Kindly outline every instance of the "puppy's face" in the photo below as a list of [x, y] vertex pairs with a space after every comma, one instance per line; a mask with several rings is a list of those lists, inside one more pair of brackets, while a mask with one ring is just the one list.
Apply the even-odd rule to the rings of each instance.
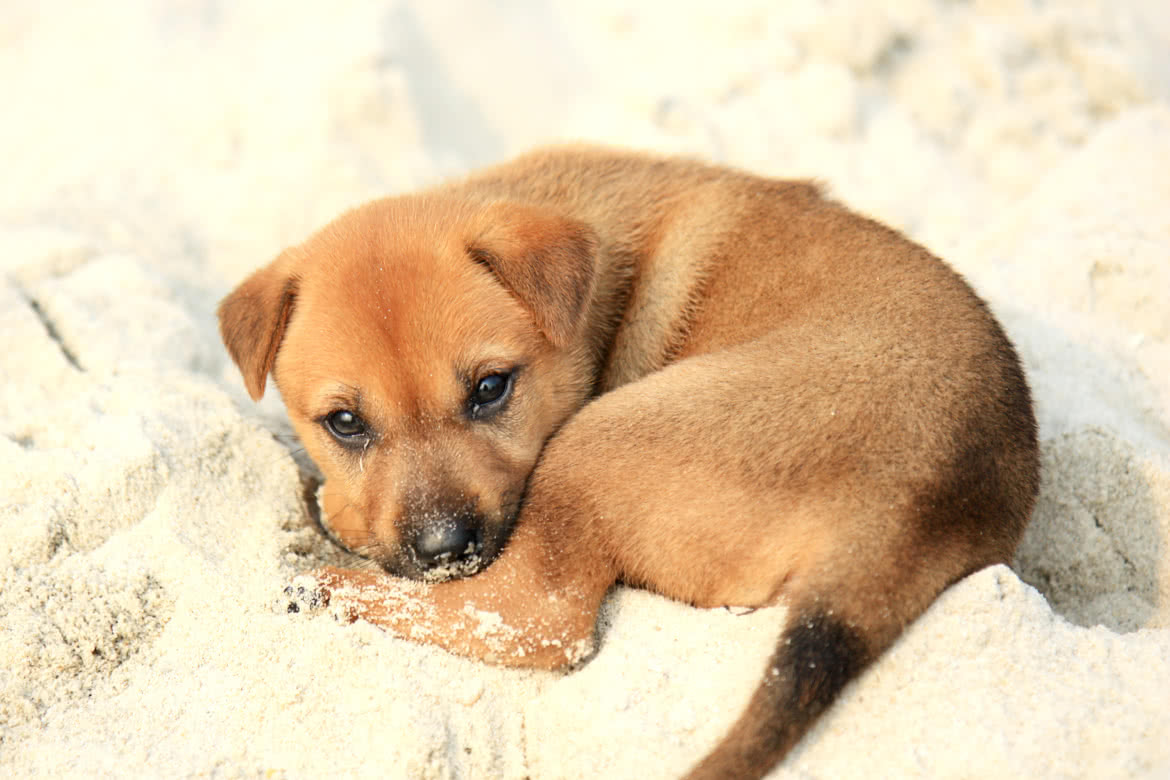
[[220, 305], [221, 330], [254, 398], [260, 396], [270, 367], [302, 443], [325, 475], [324, 510], [333, 531], [349, 547], [401, 576], [435, 580], [472, 574], [487, 565], [504, 546], [523, 499], [528, 478], [549, 435], [582, 404], [591, 385], [589, 361], [580, 339], [592, 286], [595, 240], [586, 226], [525, 207], [501, 205], [474, 207], [432, 199], [378, 201], [348, 214], [251, 277]]

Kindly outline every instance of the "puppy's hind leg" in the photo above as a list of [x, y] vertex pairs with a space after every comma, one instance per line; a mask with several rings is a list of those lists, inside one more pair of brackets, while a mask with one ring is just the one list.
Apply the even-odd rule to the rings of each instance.
[[[693, 769], [693, 778], [754, 778], [764, 776], [801, 738], [850, 681], [886, 649], [944, 588], [969, 572], [1011, 557], [1013, 518], [1027, 517], [1030, 493], [1005, 489], [1007, 482], [1029, 483], [1035, 452], [1013, 455], [1011, 446], [971, 429], [959, 457], [912, 432], [948, 425], [931, 397], [913, 399], [872, 382], [852, 381], [850, 356], [778, 342], [774, 340], [688, 358], [588, 403], [550, 442], [534, 479], [534, 488], [570, 498], [622, 580], [701, 607], [787, 604], [790, 610], [776, 649], [745, 712], [711, 754]], [[875, 416], [873, 393], [886, 400]]]

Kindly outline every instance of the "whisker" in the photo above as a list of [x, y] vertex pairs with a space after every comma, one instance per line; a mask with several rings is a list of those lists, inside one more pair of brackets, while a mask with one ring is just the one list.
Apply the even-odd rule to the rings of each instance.
[[[316, 524], [323, 534], [341, 549], [361, 555], [365, 555], [361, 550], [361, 544], [356, 547], [352, 547], [341, 539], [340, 533], [333, 529], [337, 522], [350, 510], [360, 511], [361, 508], [351, 502], [346, 504], [334, 514], [329, 517], [327, 525], [323, 508], [317, 513]], [[351, 537], [356, 535], [360, 539], [367, 539], [376, 540], [373, 533], [368, 529], [361, 527], [346, 528], [346, 534]]]
[[355, 568], [361, 571], [367, 571], [376, 569], [380, 571], [382, 567], [373, 559], [368, 555], [363, 555], [356, 564]]

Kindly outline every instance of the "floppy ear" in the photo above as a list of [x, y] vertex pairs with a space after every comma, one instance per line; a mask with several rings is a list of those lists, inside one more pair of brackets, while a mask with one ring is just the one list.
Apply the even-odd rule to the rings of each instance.
[[482, 216], [482, 230], [467, 244], [467, 251], [478, 262], [486, 266], [497, 278], [529, 311], [540, 329], [554, 346], [565, 347], [578, 336], [593, 292], [598, 248], [598, 237], [588, 225], [542, 209], [514, 204], [498, 203], [487, 207]]
[[230, 355], [241, 371], [246, 388], [254, 401], [263, 397], [268, 375], [271, 370], [296, 298], [298, 278], [292, 274], [290, 252], [286, 250], [276, 260], [252, 274], [219, 304], [218, 311], [221, 337]]

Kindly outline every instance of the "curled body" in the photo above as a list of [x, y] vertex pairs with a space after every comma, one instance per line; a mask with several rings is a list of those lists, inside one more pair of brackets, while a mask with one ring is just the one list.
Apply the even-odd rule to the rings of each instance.
[[[348, 593], [352, 614], [401, 634], [495, 663], [552, 668], [578, 662], [591, 647], [599, 605], [618, 580], [699, 606], [790, 606], [776, 649], [746, 710], [722, 741], [690, 772], [693, 778], [760, 777], [780, 761], [836, 696], [950, 584], [983, 566], [1009, 561], [1032, 510], [1038, 486], [1036, 429], [1027, 385], [1014, 350], [987, 307], [953, 269], [901, 235], [834, 202], [809, 182], [773, 180], [698, 162], [590, 147], [543, 149], [429, 191], [379, 200], [350, 211], [245, 280], [219, 307], [223, 338], [254, 399], [274, 376], [299, 437], [326, 477], [323, 507], [339, 540], [379, 564], [379, 571], [324, 570], [316, 575], [325, 593]], [[497, 614], [499, 632], [475, 631], [468, 615]], [[404, 589], [395, 577], [426, 583]]]

